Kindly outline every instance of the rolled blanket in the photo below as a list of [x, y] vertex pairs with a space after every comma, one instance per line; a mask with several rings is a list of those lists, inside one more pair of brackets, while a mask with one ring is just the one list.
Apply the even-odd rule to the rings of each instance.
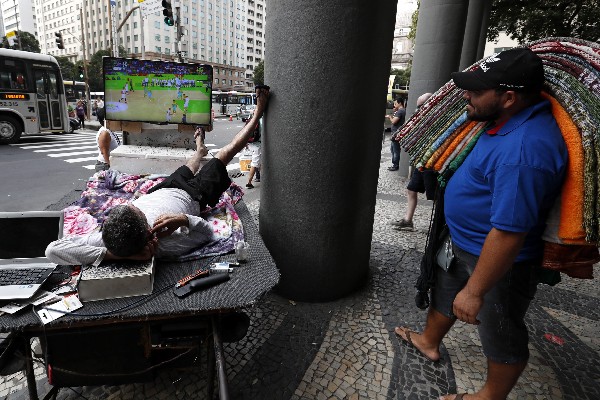
[[569, 157], [564, 181], [561, 194], [560, 221], [559, 225], [557, 243], [574, 244], [586, 244], [583, 215], [584, 183], [583, 170], [584, 172], [584, 152], [580, 133], [569, 115], [554, 97], [544, 92], [542, 96], [550, 101], [552, 109], [552, 113], [559, 127], [566, 145]]

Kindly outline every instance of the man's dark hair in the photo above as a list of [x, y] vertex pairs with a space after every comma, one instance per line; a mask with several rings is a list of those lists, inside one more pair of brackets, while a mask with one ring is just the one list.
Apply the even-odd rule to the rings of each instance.
[[139, 215], [131, 206], [125, 205], [120, 205], [113, 208], [109, 213], [103, 224], [102, 231], [102, 239], [107, 249], [113, 254], [120, 257], [127, 257], [141, 252], [148, 241], [148, 225], [146, 219]]
[[404, 106], [403, 99], [400, 97], [398, 97], [393, 100], [395, 101], [399, 104], [403, 106]]

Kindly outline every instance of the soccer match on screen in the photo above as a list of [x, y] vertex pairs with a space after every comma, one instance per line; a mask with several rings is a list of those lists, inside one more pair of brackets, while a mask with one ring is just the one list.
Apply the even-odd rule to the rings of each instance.
[[211, 121], [212, 66], [208, 65], [181, 63], [165, 61], [155, 61], [105, 57], [103, 63], [106, 119], [110, 120], [161, 123], [209, 125]]

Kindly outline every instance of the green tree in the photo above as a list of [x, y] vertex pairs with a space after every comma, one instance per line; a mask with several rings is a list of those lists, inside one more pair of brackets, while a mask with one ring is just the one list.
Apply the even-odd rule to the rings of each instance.
[[55, 57], [60, 66], [62, 76], [64, 80], [73, 80], [76, 71], [75, 64], [71, 62], [69, 58], [65, 56], [57, 56]]
[[36, 53], [40, 53], [41, 51], [38, 40], [31, 33], [24, 31], [17, 31], [17, 36], [20, 43], [20, 47], [17, 42], [11, 47], [6, 36], [3, 37], [1, 47], [9, 48], [31, 52]]
[[554, 0], [495, 0], [492, 6], [487, 36], [490, 41], [498, 37], [499, 32], [504, 31], [513, 39], [521, 43], [525, 43], [548, 37], [573, 37], [593, 41], [600, 41], [600, 8], [597, 0], [574, 0], [570, 1]]
[[409, 66], [408, 68], [404, 69], [391, 69], [390, 74], [391, 75], [396, 75], [395, 82], [394, 80], [394, 85], [400, 85], [401, 87], [408, 86], [409, 86], [411, 71], [411, 67]]
[[261, 60], [258, 64], [254, 69], [253, 77], [253, 81], [255, 85], [260, 85], [264, 84], [264, 60]]
[[414, 47], [414, 45], [416, 38], [416, 34], [418, 18], [420, 5], [420, 0], [418, 0], [417, 3], [417, 8], [413, 13], [411, 17], [411, 28], [408, 37], [412, 42]]
[[103, 72], [103, 63], [102, 58], [105, 56], [111, 56], [111, 50], [99, 50], [91, 56], [90, 62], [88, 64], [88, 80], [90, 88], [90, 91], [104, 91]]

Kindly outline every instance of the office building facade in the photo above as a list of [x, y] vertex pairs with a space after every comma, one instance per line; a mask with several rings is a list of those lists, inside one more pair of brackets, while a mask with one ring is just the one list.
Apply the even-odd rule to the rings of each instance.
[[[38, 38], [43, 53], [68, 57], [73, 61], [82, 59], [82, 39], [84, 39], [88, 58], [98, 51], [120, 46], [125, 50], [125, 56], [138, 58], [172, 60], [177, 59], [175, 42], [177, 38], [176, 26], [170, 26], [165, 23], [160, 0], [146, 0], [144, 6], [136, 0], [114, 0], [111, 8], [109, 0], [72, 0], [62, 1], [34, 0], [37, 11]], [[264, 57], [265, 0], [182, 0], [172, 2], [175, 16], [178, 8], [183, 35], [178, 45], [185, 61], [207, 63], [214, 66], [215, 75], [214, 88], [224, 90], [251, 90], [253, 86], [252, 75], [254, 68]], [[62, 51], [56, 47], [55, 33], [61, 30], [66, 47]]]

